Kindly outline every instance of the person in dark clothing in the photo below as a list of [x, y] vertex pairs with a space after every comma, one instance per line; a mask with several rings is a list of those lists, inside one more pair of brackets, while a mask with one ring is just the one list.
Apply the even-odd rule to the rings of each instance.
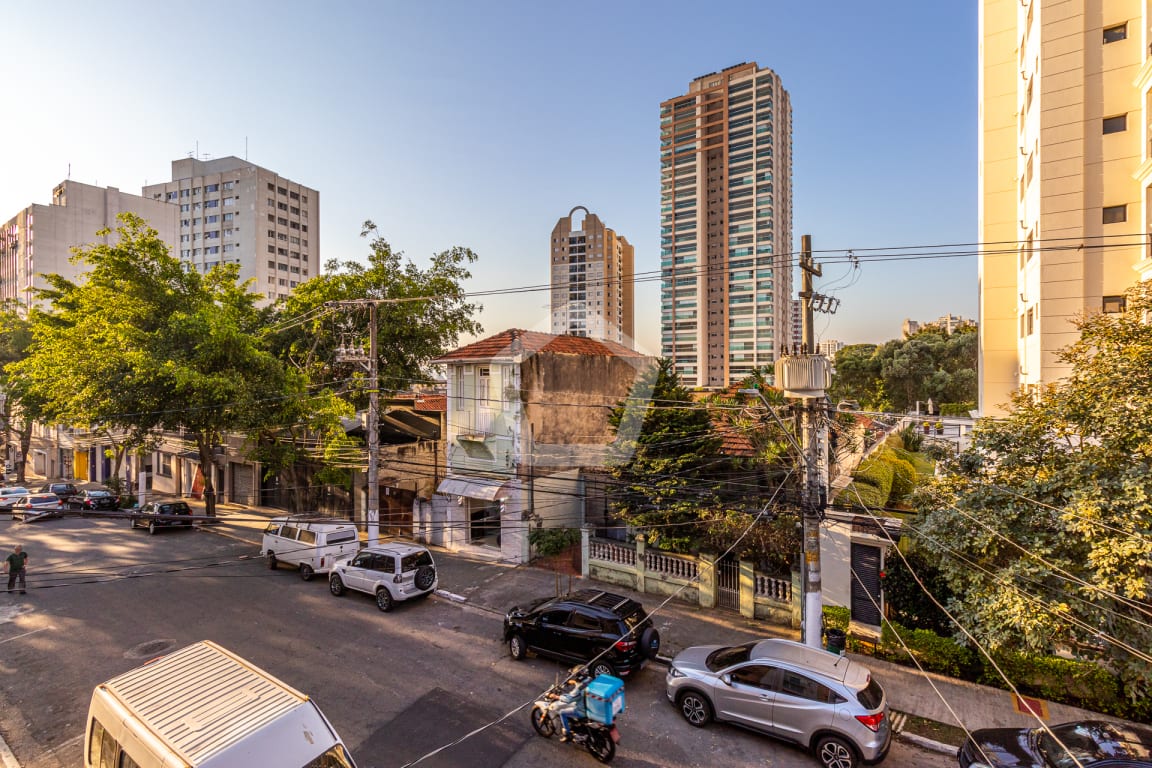
[[26, 594], [26, 567], [28, 556], [22, 549], [22, 545], [16, 544], [12, 553], [7, 556], [4, 565], [4, 569], [8, 576], [7, 592], [11, 593], [18, 580], [20, 594]]

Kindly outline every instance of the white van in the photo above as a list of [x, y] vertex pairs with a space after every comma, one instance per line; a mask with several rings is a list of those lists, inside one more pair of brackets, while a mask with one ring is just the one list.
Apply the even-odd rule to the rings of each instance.
[[91, 699], [84, 744], [84, 768], [355, 768], [355, 764], [334, 728], [307, 696], [211, 641], [202, 641], [155, 660], [97, 686]]
[[264, 531], [260, 553], [266, 558], [269, 568], [274, 569], [282, 562], [298, 567], [301, 577], [307, 582], [316, 574], [327, 574], [336, 560], [353, 556], [360, 548], [359, 532], [354, 524], [344, 521], [281, 517], [271, 521]]

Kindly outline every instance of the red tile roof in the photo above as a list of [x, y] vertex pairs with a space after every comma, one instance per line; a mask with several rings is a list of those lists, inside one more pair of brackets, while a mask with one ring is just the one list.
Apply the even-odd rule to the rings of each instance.
[[721, 453], [726, 456], [739, 457], [753, 457], [757, 456], [755, 445], [744, 431], [731, 424], [713, 419], [713, 426], [718, 435], [722, 438]]
[[416, 395], [414, 403], [414, 408], [420, 410], [438, 412], [447, 412], [447, 399], [446, 395], [439, 394], [425, 395]]
[[575, 336], [553, 334], [517, 329], [510, 329], [447, 353], [433, 362], [444, 362], [456, 360], [484, 360], [521, 354], [535, 354], [543, 352], [562, 354], [628, 357], [645, 357], [641, 353], [614, 342]]

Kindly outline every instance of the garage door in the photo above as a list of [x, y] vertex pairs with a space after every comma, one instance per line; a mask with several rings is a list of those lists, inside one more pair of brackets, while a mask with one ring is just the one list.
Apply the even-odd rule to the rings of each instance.
[[881, 551], [879, 547], [855, 543], [851, 544], [851, 565], [852, 569], [851, 592], [851, 619], [864, 624], [879, 626], [882, 621], [878, 607], [881, 603], [880, 573]]
[[255, 504], [256, 499], [255, 488], [254, 469], [252, 465], [237, 463], [231, 463], [231, 476], [232, 480], [230, 494], [230, 501], [234, 503], [247, 504]]

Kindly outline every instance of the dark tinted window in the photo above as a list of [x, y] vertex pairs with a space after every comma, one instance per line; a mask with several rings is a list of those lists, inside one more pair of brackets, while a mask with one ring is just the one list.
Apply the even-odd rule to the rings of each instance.
[[857, 692], [857, 699], [863, 707], [869, 710], [873, 710], [879, 708], [883, 699], [883, 692], [880, 686], [875, 680], [870, 678], [867, 686], [863, 689]]
[[1109, 134], [1126, 131], [1126, 115], [1120, 115], [1103, 119], [1103, 134]]
[[752, 646], [752, 642], [743, 645], [719, 649], [711, 654], [706, 661], [706, 666], [712, 671], [718, 671], [739, 663], [745, 662], [749, 659]]
[[840, 696], [825, 686], [801, 674], [787, 670], [781, 670], [779, 675], [778, 682], [774, 688], [782, 694], [825, 703], [836, 703], [843, 700]]
[[395, 573], [395, 560], [394, 556], [386, 554], [377, 554], [373, 556], [372, 565], [372, 569], [384, 573]]
[[365, 568], [369, 568], [371, 565], [372, 555], [369, 553], [361, 553], [354, 558], [350, 564], [352, 567]]
[[1126, 23], [1114, 26], [1103, 29], [1103, 41], [1105, 44], [1115, 42], [1126, 39], [1127, 35], [1126, 28]]
[[357, 538], [357, 532], [350, 530], [344, 531], [333, 532], [328, 534], [326, 540], [328, 544], [334, 544], [355, 541]]
[[570, 611], [566, 609], [561, 609], [557, 610], [549, 610], [542, 614], [541, 619], [542, 623], [553, 625], [564, 625], [567, 623]]
[[733, 682], [767, 689], [770, 688], [770, 678], [773, 671], [772, 668], [764, 665], [754, 664], [741, 667], [732, 672], [732, 678]]
[[422, 566], [432, 566], [433, 562], [430, 554], [425, 550], [402, 557], [402, 572], [408, 572], [414, 570]]
[[569, 626], [576, 629], [585, 630], [592, 630], [599, 631], [601, 628], [601, 621], [599, 617], [587, 614], [580, 610], [576, 610], [572, 612], [569, 622]]

